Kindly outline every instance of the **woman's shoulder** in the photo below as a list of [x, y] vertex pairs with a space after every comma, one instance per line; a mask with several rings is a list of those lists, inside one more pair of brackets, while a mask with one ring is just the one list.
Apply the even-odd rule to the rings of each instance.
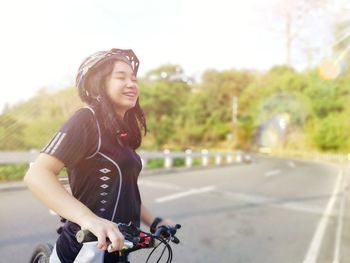
[[90, 117], [95, 115], [96, 113], [95, 114], [95, 109], [93, 107], [89, 106], [84, 106], [79, 108], [75, 111], [74, 115], [79, 115], [83, 117], [85, 116], [86, 117]]
[[74, 119], [76, 121], [90, 121], [95, 119], [95, 111], [92, 107], [88, 106], [84, 106], [76, 110], [72, 115], [70, 119]]
[[71, 127], [71, 128], [75, 127], [77, 128], [92, 127], [96, 126], [97, 122], [97, 118], [95, 116], [95, 112], [93, 108], [88, 106], [86, 106], [78, 109], [74, 112], [72, 114], [69, 119], [65, 122], [63, 127], [67, 129]]

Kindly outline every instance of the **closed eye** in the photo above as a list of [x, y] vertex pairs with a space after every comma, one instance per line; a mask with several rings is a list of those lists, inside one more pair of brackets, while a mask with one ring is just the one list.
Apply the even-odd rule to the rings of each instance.
[[[128, 76], [129, 75], [124, 72], [117, 72], [112, 76], [115, 78], [121, 80], [125, 80]], [[135, 83], [137, 83], [137, 78], [133, 75], [131, 75], [130, 78], [131, 81]]]

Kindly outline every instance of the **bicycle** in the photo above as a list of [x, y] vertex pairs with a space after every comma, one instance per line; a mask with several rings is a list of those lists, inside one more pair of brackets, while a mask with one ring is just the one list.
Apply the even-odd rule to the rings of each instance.
[[[143, 231], [131, 223], [127, 224], [119, 223], [118, 228], [125, 238], [123, 250], [114, 252], [111, 253], [119, 253], [118, 261], [115, 263], [130, 263], [129, 259], [129, 254], [135, 251], [142, 249], [153, 248], [146, 259], [146, 263], [148, 262], [154, 252], [163, 244], [164, 246], [160, 256], [156, 262], [159, 262], [163, 256], [166, 249], [168, 250], [168, 257], [166, 261], [168, 263], [172, 262], [173, 257], [170, 241], [177, 244], [181, 241], [175, 236], [177, 230], [182, 227], [178, 223], [175, 227], [169, 226], [162, 226], [158, 227], [154, 234]], [[34, 250], [30, 262], [33, 263], [49, 263], [49, 260], [53, 247], [50, 243], [44, 243], [38, 245]], [[79, 243], [97, 241], [97, 239], [89, 230], [81, 230], [76, 233], [76, 238]]]

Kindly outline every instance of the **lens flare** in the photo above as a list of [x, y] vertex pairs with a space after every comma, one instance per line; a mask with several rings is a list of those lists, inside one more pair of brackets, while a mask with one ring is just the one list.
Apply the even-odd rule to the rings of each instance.
[[342, 68], [341, 63], [336, 59], [329, 58], [322, 60], [318, 67], [318, 73], [320, 77], [321, 78], [325, 80], [333, 80], [337, 78], [341, 73], [342, 72]]
[[278, 130], [273, 127], [269, 127], [263, 132], [261, 140], [261, 144], [266, 147], [272, 148], [276, 148], [278, 145], [280, 141], [279, 137], [279, 133]]
[[347, 56], [349, 55], [350, 49], [349, 41], [350, 36], [350, 32], [347, 32], [341, 36], [332, 46], [333, 54], [334, 54], [332, 57], [326, 58], [322, 60], [318, 67], [318, 73], [320, 77], [325, 80], [333, 80], [340, 76], [344, 72], [345, 68], [346, 61], [348, 60]]

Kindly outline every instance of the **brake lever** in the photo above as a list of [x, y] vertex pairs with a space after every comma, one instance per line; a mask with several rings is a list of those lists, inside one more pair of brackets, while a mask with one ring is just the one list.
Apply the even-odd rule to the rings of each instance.
[[180, 242], [180, 241], [176, 236], [172, 236], [171, 239], [172, 242], [176, 244], [179, 244]]

